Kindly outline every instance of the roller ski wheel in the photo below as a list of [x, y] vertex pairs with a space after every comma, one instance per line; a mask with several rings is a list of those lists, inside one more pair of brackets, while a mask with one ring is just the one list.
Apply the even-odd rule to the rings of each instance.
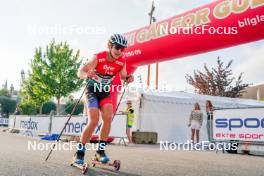
[[121, 166], [121, 164], [120, 160], [114, 160], [114, 161], [112, 164], [111, 162], [103, 163], [97, 160], [99, 159], [95, 158], [91, 160], [91, 165], [92, 167], [99, 166], [105, 166], [109, 167], [109, 166], [114, 168], [115, 171], [119, 171]]
[[88, 174], [88, 168], [89, 168], [88, 164], [84, 164], [83, 168], [82, 169], [82, 173], [84, 176], [87, 172]]
[[115, 170], [115, 171], [119, 171], [120, 169], [121, 164], [120, 160], [114, 160], [113, 165], [113, 166]]
[[73, 160], [70, 165], [70, 166], [75, 167], [81, 170], [81, 171], [84, 176], [87, 172], [88, 174], [89, 165], [87, 163], [81, 164], [83, 165], [75, 163], [75, 160]]

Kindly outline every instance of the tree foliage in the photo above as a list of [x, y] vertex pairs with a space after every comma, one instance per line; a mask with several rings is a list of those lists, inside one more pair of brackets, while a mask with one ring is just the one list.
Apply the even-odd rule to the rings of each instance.
[[21, 102], [18, 107], [19, 113], [23, 115], [36, 115], [38, 111], [37, 112], [38, 107], [34, 104], [31, 103], [33, 102], [27, 101], [23, 101], [25, 102]]
[[79, 89], [82, 85], [82, 81], [77, 76], [77, 72], [81, 62], [79, 59], [79, 51], [73, 54], [73, 51], [66, 42], [57, 44], [56, 44], [54, 40], [46, 47], [45, 53], [42, 48], [36, 48], [34, 58], [31, 62], [31, 72], [28, 79], [25, 82], [22, 93], [27, 96], [30, 101], [37, 105], [43, 105], [44, 102], [49, 100], [53, 97], [55, 97], [57, 101], [57, 113], [60, 112], [60, 101], [62, 97], [66, 97], [71, 93]]
[[232, 97], [240, 97], [243, 90], [250, 84], [243, 84], [242, 81], [243, 71], [236, 79], [233, 75], [231, 67], [233, 60], [230, 60], [226, 66], [224, 66], [224, 64], [218, 56], [217, 63], [217, 67], [215, 68], [209, 69], [205, 63], [204, 67], [204, 71], [195, 70], [193, 76], [186, 74], [186, 79], [189, 84], [192, 85], [197, 93], [202, 94], [215, 96]]
[[0, 89], [0, 96], [3, 96], [10, 97], [10, 94], [8, 89], [4, 88]]
[[32, 109], [36, 108], [40, 110], [40, 114], [41, 112], [41, 108], [43, 103], [49, 100], [50, 100], [51, 97], [44, 88], [43, 86], [42, 88], [41, 82], [39, 82], [34, 79], [33, 80], [32, 74], [29, 74], [29, 77], [23, 81], [22, 86], [22, 88], [20, 92], [20, 96], [22, 97], [22, 103], [26, 104], [25, 108], [26, 107], [30, 107], [28, 106], [31, 105], [33, 106]]

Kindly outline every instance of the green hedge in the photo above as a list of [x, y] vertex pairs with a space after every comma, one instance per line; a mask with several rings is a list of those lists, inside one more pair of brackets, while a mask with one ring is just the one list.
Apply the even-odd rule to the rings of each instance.
[[[74, 106], [76, 102], [74, 101], [70, 101], [72, 102], [67, 102], [65, 108], [66, 108], [65, 110], [69, 115], [73, 109]], [[72, 114], [74, 115], [78, 115], [83, 112], [84, 105], [83, 102], [80, 102], [77, 107], [74, 113]]]
[[51, 114], [49, 113], [53, 110], [56, 111], [56, 104], [53, 102], [45, 102], [42, 107], [42, 114]]
[[19, 109], [20, 114], [25, 115], [36, 115], [38, 111], [38, 108], [36, 106], [29, 102], [22, 102], [24, 103], [20, 103], [18, 107]]
[[16, 101], [11, 99], [11, 98], [4, 96], [0, 96], [1, 112], [2, 113], [7, 114], [7, 116], [10, 114], [14, 113], [15, 109], [16, 109], [16, 105], [17, 105]]

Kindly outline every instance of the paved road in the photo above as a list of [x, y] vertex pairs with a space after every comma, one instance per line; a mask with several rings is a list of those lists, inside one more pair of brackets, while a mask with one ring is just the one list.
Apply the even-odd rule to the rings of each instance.
[[[158, 146], [153, 146], [139, 145], [131, 147], [127, 147], [114, 145], [108, 145], [107, 152], [112, 159], [118, 159], [122, 161], [121, 171], [116, 173], [107, 168], [90, 168], [88, 175], [129, 175], [133, 176], [142, 175], [157, 175], [202, 176], [225, 176], [229, 175], [236, 176], [264, 176], [264, 157], [251, 156], [245, 155], [215, 153], [206, 151], [160, 151]], [[47, 151], [28, 151], [28, 141], [40, 143], [44, 142], [33, 138], [1, 131], [3, 130], [0, 127], [0, 176], [7, 176], [11, 175], [20, 176], [55, 176], [67, 176], [82, 175], [78, 169], [69, 166], [69, 162], [74, 152], [75, 151], [54, 151], [49, 161], [45, 163], [44, 159], [47, 154]], [[88, 152], [86, 158], [91, 158], [94, 152]]]

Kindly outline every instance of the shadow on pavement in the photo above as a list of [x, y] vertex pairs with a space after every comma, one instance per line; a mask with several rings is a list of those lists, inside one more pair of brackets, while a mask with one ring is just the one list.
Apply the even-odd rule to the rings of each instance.
[[114, 171], [111, 169], [105, 168], [101, 168], [91, 167], [93, 168], [89, 168], [88, 173], [85, 175], [98, 176], [141, 176], [139, 175], [133, 174], [125, 172], [119, 171]]

